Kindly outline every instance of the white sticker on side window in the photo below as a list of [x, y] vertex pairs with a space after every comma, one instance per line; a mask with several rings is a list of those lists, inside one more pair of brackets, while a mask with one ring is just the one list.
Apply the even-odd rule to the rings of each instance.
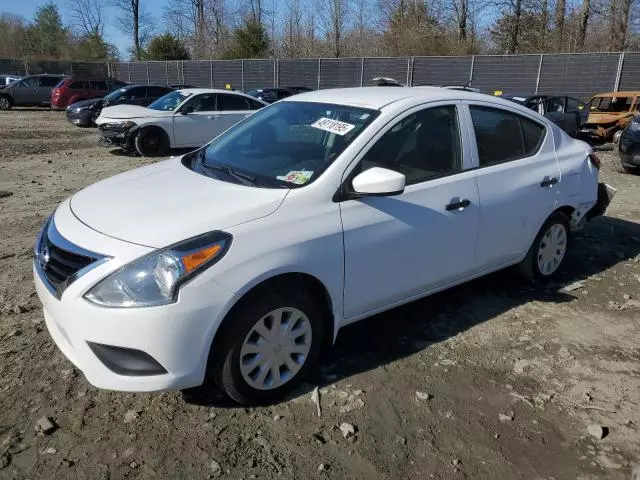
[[325, 117], [322, 117], [315, 122], [310, 126], [316, 128], [343, 136], [355, 127], [355, 125], [344, 122], [339, 121], [330, 119]]

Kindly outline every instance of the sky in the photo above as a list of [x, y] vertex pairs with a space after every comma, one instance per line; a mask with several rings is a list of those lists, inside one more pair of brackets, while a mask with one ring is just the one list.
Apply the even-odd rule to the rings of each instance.
[[[126, 56], [131, 43], [130, 39], [117, 28], [115, 20], [117, 13], [114, 7], [107, 7], [105, 10], [106, 19], [105, 24], [105, 37], [107, 41], [115, 45], [120, 51], [123, 56]], [[31, 22], [39, 6], [46, 4], [48, 0], [0, 0], [0, 12], [5, 12], [22, 16], [26, 20]], [[144, 2], [144, 10], [151, 14], [157, 23], [161, 22], [164, 9], [166, 2], [163, 0], [148, 0]], [[67, 0], [56, 0], [52, 1], [57, 5], [62, 17], [64, 23], [68, 24], [70, 20], [69, 15], [69, 9], [67, 5]]]

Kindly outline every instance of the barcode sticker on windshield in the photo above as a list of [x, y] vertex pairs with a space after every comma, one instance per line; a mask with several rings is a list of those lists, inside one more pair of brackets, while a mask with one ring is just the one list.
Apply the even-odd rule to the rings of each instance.
[[344, 122], [339, 121], [330, 119], [325, 117], [322, 117], [315, 122], [310, 126], [343, 136], [355, 127], [355, 125]]

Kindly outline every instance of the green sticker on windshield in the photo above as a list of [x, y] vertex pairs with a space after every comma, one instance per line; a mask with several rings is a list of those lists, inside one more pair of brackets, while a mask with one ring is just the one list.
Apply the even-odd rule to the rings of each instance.
[[313, 171], [301, 170], [303, 171], [291, 171], [286, 174], [287, 175], [275, 177], [279, 180], [284, 181], [295, 184], [300, 185], [307, 183], [313, 174]]

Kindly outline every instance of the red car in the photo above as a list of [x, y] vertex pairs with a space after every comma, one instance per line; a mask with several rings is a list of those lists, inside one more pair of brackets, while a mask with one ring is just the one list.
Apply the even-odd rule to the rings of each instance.
[[112, 78], [92, 79], [82, 79], [75, 77], [62, 79], [51, 92], [51, 109], [64, 109], [69, 105], [84, 100], [103, 97], [112, 91], [127, 85], [127, 83]]

